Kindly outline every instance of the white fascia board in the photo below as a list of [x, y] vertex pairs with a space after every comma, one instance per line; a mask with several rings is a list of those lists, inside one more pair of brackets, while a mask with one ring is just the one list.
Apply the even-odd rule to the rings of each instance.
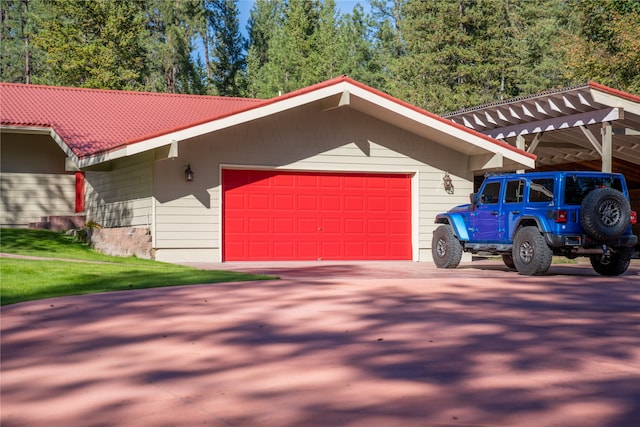
[[592, 88], [591, 90], [591, 94], [594, 100], [599, 103], [605, 105], [612, 107], [617, 107], [621, 108], [626, 112], [636, 115], [640, 116], [640, 102], [635, 102], [632, 100], [626, 99], [616, 95], [608, 93]]
[[86, 166], [137, 154], [185, 140], [262, 118], [338, 94], [343, 92], [348, 83], [344, 82], [315, 90], [311, 92], [291, 97], [283, 96], [282, 100], [275, 100], [265, 105], [248, 110], [187, 128], [154, 137], [138, 142], [130, 144], [122, 148], [82, 159], [82, 163]]
[[284, 96], [282, 100], [276, 99], [262, 106], [180, 130], [168, 133], [128, 145], [120, 149], [90, 157], [81, 160], [83, 167], [136, 154], [192, 138], [262, 118], [317, 101], [339, 94], [349, 93], [389, 111], [390, 113], [399, 114], [424, 126], [433, 128], [454, 138], [490, 153], [502, 154], [504, 157], [528, 167], [535, 167], [534, 159], [492, 142], [469, 132], [465, 129], [453, 126], [447, 122], [435, 118], [398, 103], [388, 98], [347, 82], [339, 83], [291, 97]]
[[49, 135], [63, 151], [70, 161], [79, 167], [79, 162], [78, 158], [64, 141], [52, 127], [24, 126], [0, 126], [0, 130], [12, 132], [13, 133], [30, 134]]
[[422, 113], [392, 100], [355, 86], [351, 86], [349, 89], [352, 94], [386, 109], [393, 113], [400, 114], [407, 118], [423, 125], [443, 132], [460, 141], [482, 149], [488, 153], [500, 154], [506, 158], [523, 165], [531, 168], [535, 168], [535, 160], [528, 156], [516, 152], [497, 141], [494, 143], [471, 133], [464, 128], [454, 126], [446, 121]]
[[127, 146], [127, 155], [136, 154], [170, 144], [174, 141], [178, 142], [238, 125], [266, 117], [328, 97], [343, 92], [339, 87], [340, 83], [308, 93], [293, 97], [275, 101], [265, 105], [188, 128], [155, 137]]

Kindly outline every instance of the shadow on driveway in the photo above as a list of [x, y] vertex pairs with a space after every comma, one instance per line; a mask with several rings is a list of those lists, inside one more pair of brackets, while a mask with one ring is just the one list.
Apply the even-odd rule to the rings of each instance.
[[23, 425], [142, 426], [196, 425], [231, 426], [590, 426], [606, 427], [637, 426], [640, 419], [640, 270], [636, 264], [624, 277], [602, 278], [583, 265], [553, 266], [550, 275], [526, 278], [490, 262], [467, 265], [455, 270], [439, 270], [417, 263], [224, 264], [224, 268], [280, 275], [281, 280], [156, 289], [54, 299], [2, 307], [2, 427]]

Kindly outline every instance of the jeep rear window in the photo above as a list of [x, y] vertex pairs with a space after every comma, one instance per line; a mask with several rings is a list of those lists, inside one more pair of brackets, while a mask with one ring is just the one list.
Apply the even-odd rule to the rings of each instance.
[[592, 191], [598, 188], [612, 188], [623, 192], [621, 179], [617, 177], [594, 177], [572, 176], [567, 176], [565, 182], [565, 186], [564, 203], [568, 205], [580, 205], [587, 194]]
[[529, 197], [529, 202], [549, 202], [553, 200], [554, 184], [555, 180], [552, 178], [531, 179]]

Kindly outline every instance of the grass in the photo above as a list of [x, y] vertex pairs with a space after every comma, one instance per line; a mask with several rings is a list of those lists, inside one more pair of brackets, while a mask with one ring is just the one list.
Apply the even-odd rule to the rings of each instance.
[[274, 276], [256, 275], [226, 271], [205, 270], [131, 257], [118, 257], [103, 255], [93, 250], [86, 244], [76, 241], [74, 237], [60, 233], [42, 230], [10, 229], [1, 229], [0, 234], [0, 252], [13, 254], [47, 258], [34, 260], [30, 259], [0, 258], [0, 305], [12, 304], [25, 301], [64, 296], [137, 289], [198, 284], [274, 279]]

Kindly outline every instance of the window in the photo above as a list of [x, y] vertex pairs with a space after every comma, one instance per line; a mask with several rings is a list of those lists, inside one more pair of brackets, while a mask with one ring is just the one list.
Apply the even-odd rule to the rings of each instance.
[[520, 203], [523, 201], [524, 185], [524, 180], [516, 180], [514, 181], [508, 181], [506, 185], [505, 196], [504, 203]]
[[540, 179], [532, 179], [530, 185], [529, 202], [549, 202], [553, 200], [554, 182], [555, 182], [553, 178], [542, 178]]
[[493, 204], [499, 202], [499, 198], [501, 186], [501, 182], [494, 182], [486, 184], [480, 198], [481, 203], [486, 204]]
[[622, 181], [617, 177], [587, 177], [573, 175], [575, 176], [567, 176], [565, 181], [564, 198], [564, 203], [570, 205], [580, 205], [585, 196], [590, 192], [598, 188], [612, 188], [622, 192]]

